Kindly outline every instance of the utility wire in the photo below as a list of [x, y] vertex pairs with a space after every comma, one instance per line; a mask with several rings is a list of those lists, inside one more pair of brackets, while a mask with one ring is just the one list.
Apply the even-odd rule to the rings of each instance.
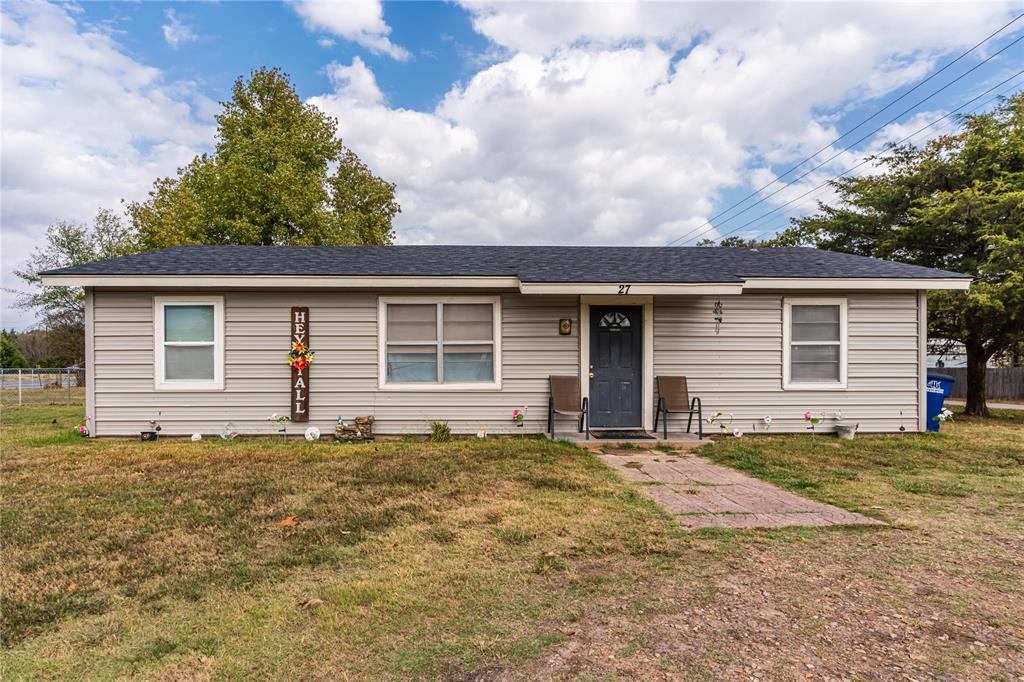
[[[973, 108], [964, 115], [972, 115], [982, 109], [1002, 98], [1006, 93], [1019, 87], [1024, 84], [1024, 82], [1015, 83], [1004, 89], [991, 98]], [[752, 237], [752, 240], [759, 241], [768, 234], [776, 234], [790, 226], [788, 219], [780, 225], [763, 231]], [[809, 201], [806, 199], [799, 202], [795, 208], [801, 208]], [[1017, 76], [1024, 72], [1023, 71], [1010, 77], [1011, 80]], [[914, 133], [909, 137], [914, 137], [918, 133]], [[941, 118], [934, 123], [941, 121]], [[1017, 94], [1015, 92], [1011, 97]], [[984, 96], [984, 93], [979, 96]], [[950, 112], [950, 114], [955, 113], [955, 112]]]
[[[733, 234], [778, 211], [829, 185], [833, 181], [843, 177], [875, 159], [872, 157], [868, 157], [859, 163], [847, 169], [838, 175], [827, 180], [808, 191], [753, 219], [734, 229], [719, 236], [719, 240]], [[1024, 70], [1020, 70], [1006, 79], [939, 118], [929, 123], [893, 144], [898, 145], [904, 143], [918, 134], [948, 118], [957, 112], [1023, 74]], [[984, 106], [998, 98], [998, 96], [981, 106]]]
[[[685, 241], [711, 223], [779, 181], [784, 177], [832, 146], [918, 89], [972, 52], [986, 42], [1022, 18], [1024, 14], [1020, 14], [931, 75], [843, 134], [784, 172], [768, 183], [750, 193], [740, 200], [708, 219], [704, 224], [680, 237], [668, 242], [668, 246]], [[912, 109], [939, 93], [1021, 40], [1022, 36], [986, 59], [968, 71], [919, 102]], [[730, 220], [762, 201], [759, 201], [727, 219]], [[878, 128], [874, 132], [890, 124], [891, 120]]]
[[[941, 88], [890, 119], [885, 123], [860, 138], [790, 181], [786, 182], [783, 186], [762, 198], [725, 220], [724, 222], [728, 222], [781, 192], [792, 185], [869, 138], [889, 125], [896, 122], [903, 116], [952, 85], [1017, 43], [1024, 40], [1024, 34], [995, 53]], [[670, 243], [670, 245], [680, 241], [688, 241], [706, 231], [703, 225]], [[711, 225], [709, 220], [704, 226]]]

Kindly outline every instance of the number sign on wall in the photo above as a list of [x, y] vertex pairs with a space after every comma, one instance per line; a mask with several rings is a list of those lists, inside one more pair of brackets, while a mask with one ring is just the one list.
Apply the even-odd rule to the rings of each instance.
[[[301, 369], [291, 366], [291, 419], [295, 422], [309, 422], [309, 377], [310, 369], [308, 365]], [[309, 307], [291, 307], [291, 341], [303, 344], [307, 348], [309, 348]]]

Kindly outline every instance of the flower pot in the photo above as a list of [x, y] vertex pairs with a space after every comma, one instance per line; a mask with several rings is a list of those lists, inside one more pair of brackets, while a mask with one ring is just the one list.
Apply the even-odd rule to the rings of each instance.
[[840, 438], [848, 440], [853, 440], [859, 425], [855, 423], [837, 422], [835, 425], [836, 435]]

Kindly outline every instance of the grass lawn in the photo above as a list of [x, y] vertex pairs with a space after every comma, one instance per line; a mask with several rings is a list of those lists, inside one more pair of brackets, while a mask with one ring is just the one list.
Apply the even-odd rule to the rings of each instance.
[[[583, 450], [542, 440], [458, 441], [441, 446], [413, 440], [349, 446], [254, 437], [237, 441], [86, 441], [71, 432], [81, 410], [51, 407], [5, 411], [3, 422], [3, 627], [6, 677], [144, 676], [254, 678], [429, 677], [530, 657], [561, 636], [554, 623], [572, 620], [582, 604], [623, 591], [639, 576], [666, 571], [686, 552], [714, 550], [714, 543], [688, 536], [640, 495]], [[299, 606], [311, 598], [324, 601], [316, 609]]]
[[4, 678], [301, 679], [616, 677], [744, 678], [760, 668], [773, 680], [828, 672], [853, 679], [926, 673], [1014, 681], [1024, 670], [1024, 413], [1005, 413], [986, 421], [959, 418], [937, 436], [867, 437], [848, 443], [830, 437], [780, 436], [732, 439], [704, 447], [700, 453], [811, 497], [882, 518], [892, 525], [882, 529], [788, 529], [776, 531], [686, 531], [588, 454], [569, 445], [529, 439], [432, 444], [414, 440], [343, 446], [272, 439], [136, 442], [82, 440], [72, 433], [82, 408], [30, 407], [4, 410], [2, 433], [2, 658]]

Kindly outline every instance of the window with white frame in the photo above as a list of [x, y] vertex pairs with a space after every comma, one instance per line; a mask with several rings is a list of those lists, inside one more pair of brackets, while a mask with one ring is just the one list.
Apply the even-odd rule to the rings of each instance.
[[784, 336], [784, 389], [826, 389], [845, 388], [847, 380], [847, 319], [845, 299], [791, 299], [785, 299], [783, 316]]
[[223, 297], [187, 297], [169, 296], [155, 298], [155, 386], [161, 390], [214, 390], [223, 388]]
[[385, 387], [426, 388], [451, 387], [480, 388], [495, 388], [500, 386], [500, 303], [497, 297], [460, 298], [438, 299], [380, 299], [381, 385]]

